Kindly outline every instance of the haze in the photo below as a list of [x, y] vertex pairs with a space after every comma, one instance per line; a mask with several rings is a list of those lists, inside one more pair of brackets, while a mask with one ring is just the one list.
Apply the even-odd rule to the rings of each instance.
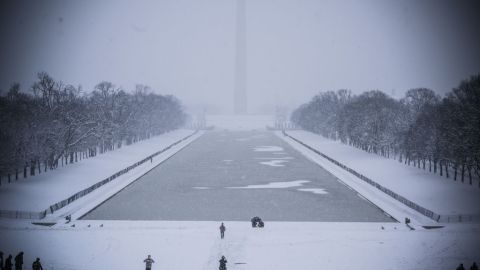
[[[346, 88], [358, 93], [366, 90], [379, 89], [399, 98], [408, 88], [427, 87], [443, 94], [469, 76], [480, 71], [480, 5], [475, 1], [327, 1], [247, 0], [247, 77], [248, 111], [252, 113], [270, 113], [276, 105], [294, 107], [308, 100], [319, 91]], [[137, 83], [147, 84], [158, 93], [176, 95], [190, 109], [206, 108], [209, 113], [231, 113], [233, 100], [235, 43], [235, 0], [168, 0], [123, 2], [112, 1], [3, 1], [0, 5], [0, 88], [4, 94], [13, 82], [20, 82], [24, 91], [28, 90], [38, 71], [46, 71], [56, 79], [76, 85], [82, 85], [84, 91], [91, 91], [98, 82], [106, 80], [131, 91]]]

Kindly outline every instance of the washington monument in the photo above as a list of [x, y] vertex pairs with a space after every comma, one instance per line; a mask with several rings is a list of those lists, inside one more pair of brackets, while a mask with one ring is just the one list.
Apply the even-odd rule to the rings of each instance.
[[235, 61], [234, 94], [234, 114], [247, 114], [247, 104], [246, 81], [246, 5], [245, 0], [236, 0], [237, 5], [236, 10], [236, 38]]

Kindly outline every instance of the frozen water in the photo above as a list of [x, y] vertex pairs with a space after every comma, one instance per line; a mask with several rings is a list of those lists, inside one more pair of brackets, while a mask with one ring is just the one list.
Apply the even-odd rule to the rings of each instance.
[[[344, 186], [331, 174], [305, 157], [271, 132], [265, 131], [213, 131], [206, 133], [169, 159], [149, 172], [83, 217], [83, 219], [116, 220], [167, 220], [238, 221], [247, 220], [256, 215], [270, 221], [325, 221], [390, 222], [394, 220], [385, 216], [378, 207], [356, 196], [356, 192]], [[291, 158], [283, 167], [261, 166], [257, 158], [272, 158], [272, 151], [251, 151], [259, 146], [263, 150], [280, 150]], [[329, 196], [313, 196], [307, 192], [300, 192], [294, 188], [301, 184], [301, 188], [321, 188], [329, 191]], [[247, 141], [239, 141], [235, 138], [252, 138]], [[225, 142], [219, 143], [218, 138], [224, 138]], [[193, 187], [209, 187], [209, 189], [199, 189]], [[227, 164], [223, 160], [235, 160]], [[249, 187], [250, 188], [226, 188], [226, 187]]]

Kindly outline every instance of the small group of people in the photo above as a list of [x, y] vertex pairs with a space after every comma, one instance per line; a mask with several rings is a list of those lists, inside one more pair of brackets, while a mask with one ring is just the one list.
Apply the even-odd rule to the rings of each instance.
[[262, 228], [264, 227], [264, 223], [260, 217], [256, 216], [251, 219], [252, 227], [258, 227]]
[[[24, 260], [23, 258], [24, 252], [19, 252], [14, 258], [14, 265], [12, 262], [12, 257], [11, 253], [4, 261], [4, 256], [3, 252], [0, 251], [0, 269], [3, 270], [14, 270], [12, 269], [18, 270], [22, 270], [23, 268]], [[38, 257], [32, 264], [32, 270], [43, 270], [43, 268]], [[14, 266], [15, 268], [12, 267]]]
[[[470, 266], [469, 270], [478, 270], [478, 266], [477, 266], [476, 262], [472, 262], [474, 263]], [[463, 264], [464, 263], [460, 263], [458, 267], [457, 266], [456, 270], [466, 270]]]

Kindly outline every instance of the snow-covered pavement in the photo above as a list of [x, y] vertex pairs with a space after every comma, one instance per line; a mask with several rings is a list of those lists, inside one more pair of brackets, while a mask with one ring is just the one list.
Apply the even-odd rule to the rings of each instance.
[[307, 270], [328, 269], [396, 269], [402, 270], [415, 269], [454, 269], [461, 262], [469, 265], [474, 260], [479, 261], [480, 244], [474, 236], [480, 233], [478, 226], [463, 224], [450, 225], [446, 228], [426, 230], [421, 228], [411, 231], [400, 223], [371, 223], [267, 222], [264, 229], [252, 229], [249, 222], [224, 222], [227, 228], [225, 240], [219, 240], [218, 222], [201, 222], [135, 221], [74, 221], [75, 227], [60, 224], [51, 228], [26, 226], [9, 231], [4, 223], [0, 229], [0, 250], [7, 254], [15, 254], [21, 250], [25, 252], [27, 266], [37, 257], [41, 257], [45, 269], [83, 270], [110, 269], [144, 269], [142, 261], [150, 253], [155, 261], [153, 269], [198, 270], [218, 269], [218, 261], [223, 254], [228, 260], [227, 268], [231, 270], [260, 270], [271, 269], [280, 270], [303, 269]]
[[[296, 130], [287, 132], [288, 134], [351, 168], [412, 201], [437, 213], [443, 215], [453, 215], [466, 214], [480, 215], [480, 188], [446, 178], [412, 166], [408, 166], [395, 160], [386, 158], [357, 149], [339, 142], [327, 139], [321, 136], [307, 131]], [[278, 133], [279, 137], [285, 137]], [[305, 148], [305, 152], [311, 151]]]

